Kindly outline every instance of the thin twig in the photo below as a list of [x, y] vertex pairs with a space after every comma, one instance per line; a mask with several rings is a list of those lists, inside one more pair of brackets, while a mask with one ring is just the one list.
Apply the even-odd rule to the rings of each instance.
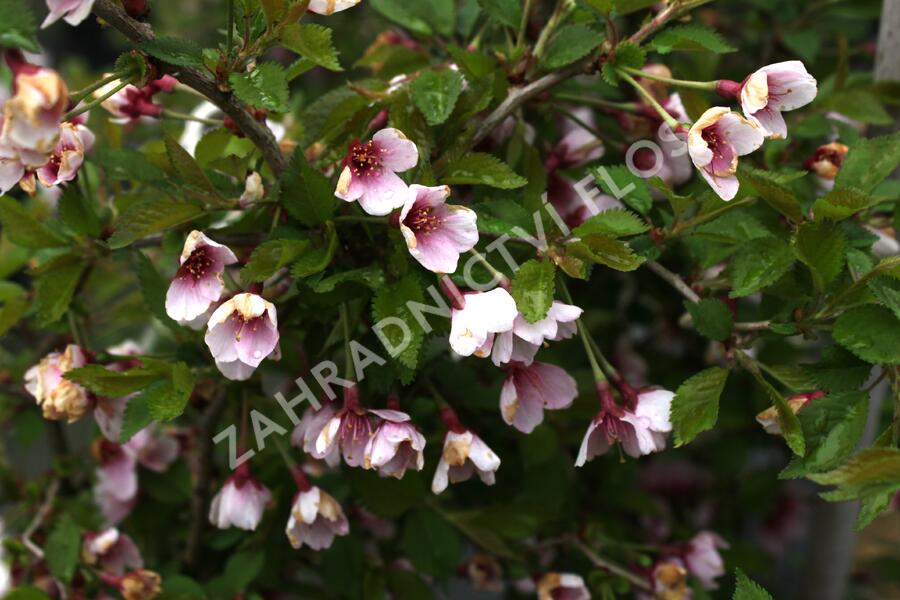
[[38, 509], [33, 519], [23, 533], [21, 539], [23, 544], [34, 556], [40, 560], [44, 559], [44, 551], [31, 540], [31, 536], [40, 528], [50, 511], [55, 500], [59, 487], [60, 483], [58, 479], [53, 479], [48, 487], [46, 496], [44, 501]]
[[645, 265], [667, 282], [686, 298], [695, 303], [699, 302], [701, 298], [695, 291], [688, 286], [680, 276], [670, 271], [655, 261], [646, 261]]
[[627, 580], [633, 585], [641, 590], [652, 591], [652, 588], [647, 581], [624, 568], [597, 555], [592, 549], [575, 537], [572, 537], [568, 539], [572, 545], [581, 551], [590, 562], [595, 566]]

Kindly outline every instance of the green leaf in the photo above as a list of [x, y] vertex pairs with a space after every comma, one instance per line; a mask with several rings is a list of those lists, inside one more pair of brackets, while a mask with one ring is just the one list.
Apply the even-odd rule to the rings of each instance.
[[692, 317], [694, 326], [700, 334], [713, 340], [722, 341], [728, 338], [731, 334], [733, 323], [732, 313], [724, 303], [717, 299], [707, 298], [701, 300], [697, 303], [686, 301], [684, 303], [686, 309]]
[[516, 29], [519, 27], [522, 19], [522, 6], [520, 0], [478, 0], [479, 3], [483, 10], [491, 19], [500, 24]]
[[185, 67], [202, 67], [202, 49], [193, 41], [187, 38], [157, 37], [139, 44], [138, 48], [153, 57], [173, 65]]
[[432, 510], [423, 509], [408, 516], [404, 523], [401, 543], [405, 553], [410, 559], [417, 570], [441, 578], [448, 577], [454, 573], [460, 556], [461, 544], [459, 537], [454, 528]]
[[670, 416], [675, 437], [675, 447], [689, 443], [700, 433], [712, 428], [717, 420], [720, 397], [727, 381], [728, 371], [718, 367], [712, 367], [694, 375], [682, 384], [678, 389], [672, 401]]
[[63, 583], [68, 583], [72, 578], [79, 560], [81, 545], [81, 532], [70, 516], [64, 513], [60, 516], [47, 538], [44, 548], [46, 561], [51, 574]]
[[868, 284], [869, 289], [875, 296], [882, 305], [892, 310], [895, 316], [900, 320], [900, 283], [897, 279], [885, 276], [872, 278]]
[[298, 151], [293, 154], [291, 164], [281, 177], [281, 202], [291, 217], [310, 227], [322, 224], [332, 217], [338, 206], [331, 183], [323, 174], [309, 165], [302, 151]]
[[763, 200], [793, 222], [803, 222], [803, 217], [802, 207], [798, 198], [782, 181], [776, 174], [753, 168], [748, 165], [742, 164], [740, 170], [740, 174], [756, 191]]
[[668, 54], [674, 50], [695, 51], [707, 51], [719, 54], [734, 52], [735, 48], [728, 43], [722, 36], [715, 31], [702, 25], [688, 24], [667, 28], [654, 37], [650, 45], [657, 52], [661, 54]]
[[647, 181], [634, 174], [624, 165], [598, 167], [590, 171], [596, 183], [608, 194], [622, 201], [639, 213], [646, 214], [650, 209], [653, 202]]
[[293, 23], [283, 27], [281, 37], [282, 45], [318, 65], [335, 72], [343, 71], [339, 61], [338, 52], [334, 46], [332, 38], [333, 30], [323, 25], [306, 23]]
[[135, 251], [133, 258], [134, 269], [140, 283], [144, 305], [150, 313], [167, 326], [173, 327], [177, 324], [168, 316], [165, 307], [165, 302], [169, 283], [159, 273], [151, 260], [140, 251]]
[[900, 449], [892, 447], [873, 447], [861, 451], [845, 463], [834, 470], [825, 473], [809, 475], [809, 479], [821, 484], [838, 486], [838, 490], [822, 495], [829, 500], [838, 501], [858, 498], [900, 488]]
[[426, 20], [417, 15], [415, 10], [410, 7], [410, 3], [404, 0], [370, 0], [369, 4], [386, 18], [401, 26], [406, 28], [413, 32], [425, 35], [432, 35], [432, 29]]
[[15, 326], [24, 315], [27, 310], [29, 302], [25, 296], [7, 299], [0, 310], [0, 336], [6, 334], [11, 328]]
[[509, 199], [497, 199], [475, 204], [472, 208], [477, 212], [477, 225], [480, 232], [492, 233], [500, 235], [505, 234], [516, 237], [516, 227], [528, 232], [534, 227], [533, 215], [519, 203]]
[[620, 271], [631, 271], [636, 269], [643, 263], [645, 259], [634, 254], [633, 250], [624, 242], [602, 234], [591, 234], [578, 241], [567, 245], [567, 256], [602, 264]]
[[828, 219], [834, 221], [839, 221], [847, 218], [865, 209], [880, 203], [881, 199], [854, 188], [844, 187], [836, 187], [823, 196], [815, 201], [812, 208], [813, 213], [817, 219]]
[[3, 227], [3, 231], [14, 244], [27, 248], [36, 249], [64, 246], [68, 244], [67, 240], [49, 229], [26, 211], [20, 204], [10, 197], [0, 196], [0, 223]]
[[164, 135], [164, 143], [169, 160], [176, 173], [188, 184], [206, 193], [218, 196], [218, 192], [206, 175], [202, 168], [193, 156], [189, 153], [176, 141], [170, 135]]
[[100, 237], [101, 227], [99, 218], [90, 202], [81, 193], [76, 185], [67, 185], [58, 201], [58, 211], [61, 221], [74, 233], [94, 238]]
[[336, 287], [342, 284], [353, 283], [364, 285], [374, 291], [380, 290], [385, 284], [384, 272], [381, 266], [372, 264], [366, 267], [344, 271], [326, 277], [310, 284], [310, 287], [317, 293], [329, 293], [335, 290]]
[[510, 291], [516, 303], [517, 308], [528, 323], [534, 323], [546, 317], [555, 296], [555, 269], [552, 261], [548, 260], [539, 261], [534, 258], [522, 264], [514, 276]]
[[610, 85], [618, 86], [618, 76], [615, 70], [616, 67], [627, 67], [635, 69], [639, 69], [643, 67], [646, 61], [646, 51], [639, 45], [630, 41], [623, 41], [617, 45], [612, 56], [603, 65], [601, 73], [603, 77]]
[[743, 297], [754, 293], [774, 283], [790, 269], [795, 259], [794, 254], [790, 246], [776, 238], [763, 238], [750, 241], [744, 244], [739, 248], [731, 264], [733, 290], [729, 293], [731, 298]]
[[332, 259], [336, 250], [338, 241], [334, 226], [330, 221], [326, 223], [326, 229], [319, 238], [313, 240], [313, 244], [309, 251], [299, 257], [292, 267], [292, 275], [296, 278], [300, 279], [320, 272], [328, 266]]
[[287, 239], [268, 240], [256, 247], [246, 265], [241, 271], [241, 279], [246, 284], [263, 281], [274, 275], [276, 271], [291, 264], [309, 248], [311, 244], [310, 240]]
[[201, 215], [204, 211], [199, 205], [167, 199], [154, 199], [141, 201], [131, 205], [121, 214], [113, 234], [108, 241], [110, 248], [115, 249], [122, 248], [140, 239], [150, 235], [191, 220]]
[[794, 250], [798, 259], [809, 267], [817, 290], [821, 293], [840, 273], [844, 267], [847, 245], [847, 239], [843, 232], [837, 225], [826, 222], [806, 223], [800, 226], [793, 240]]
[[829, 393], [836, 393], [854, 391], [860, 388], [869, 377], [872, 367], [838, 345], [832, 345], [824, 350], [820, 359], [815, 363], [802, 366], [803, 371], [809, 375], [815, 383], [814, 389], [820, 389]]
[[442, 124], [447, 120], [453, 111], [462, 90], [463, 78], [459, 72], [451, 69], [429, 70], [418, 77], [410, 86], [413, 101], [425, 117], [429, 125], [433, 126]]
[[474, 185], [481, 184], [502, 189], [517, 189], [527, 184], [527, 180], [517, 174], [505, 163], [495, 156], [484, 153], [470, 153], [452, 162], [451, 162], [440, 181], [445, 184], [469, 184]]
[[580, 237], [593, 234], [603, 234], [615, 237], [621, 237], [641, 234], [650, 230], [650, 225], [638, 216], [625, 209], [610, 209], [601, 212], [589, 218], [573, 230], [573, 235]]
[[740, 569], [736, 569], [736, 588], [732, 600], [772, 600], [772, 596], [763, 588], [747, 577]]
[[114, 371], [98, 364], [91, 364], [68, 371], [64, 374], [65, 378], [81, 385], [98, 395], [113, 397], [122, 397], [141, 390], [153, 383], [169, 377], [170, 373], [165, 363], [154, 363], [149, 366], [144, 366], [121, 371]]
[[139, 402], [146, 402], [149, 412], [153, 419], [163, 421], [175, 419], [184, 412], [194, 387], [194, 378], [190, 369], [185, 363], [179, 362], [172, 365], [171, 376], [169, 380], [155, 382], [142, 391], [139, 397]]
[[123, 148], [113, 149], [101, 146], [93, 149], [93, 161], [104, 169], [106, 175], [111, 178], [119, 180], [132, 180], [143, 183], [157, 183], [166, 179], [167, 175], [163, 170], [147, 160], [145, 155], [139, 151]]
[[604, 36], [585, 24], [580, 23], [561, 28], [554, 36], [548, 45], [545, 52], [539, 59], [539, 65], [546, 70], [558, 69], [570, 64], [586, 56], [598, 46], [603, 40]]
[[795, 456], [779, 477], [784, 478], [800, 477], [812, 472], [820, 472], [835, 468], [854, 451], [865, 426], [868, 413], [868, 396], [863, 392], [849, 392], [849, 393], [829, 395], [812, 401], [797, 413], [806, 443], [806, 453], [803, 457]]
[[81, 257], [73, 253], [55, 257], [34, 271], [34, 278], [36, 317], [37, 323], [42, 326], [52, 324], [62, 317], [68, 310], [78, 284], [87, 266]]
[[10, 591], [4, 596], [4, 600], [52, 600], [50, 596], [43, 591], [35, 587], [28, 585], [23, 586], [18, 586]]
[[407, 8], [415, 15], [428, 23], [436, 31], [445, 36], [452, 36], [456, 22], [456, 13], [455, 0], [422, 0], [421, 2], [407, 3]]
[[895, 133], [890, 135], [868, 139], [862, 139], [852, 146], [842, 162], [835, 181], [835, 188], [849, 187], [856, 188], [864, 192], [870, 192], [900, 165], [900, 133]]
[[119, 438], [120, 443], [126, 443], [137, 433], [149, 425], [153, 422], [146, 396], [143, 394], [138, 394], [130, 399], [126, 405]]
[[3, 17], [0, 21], [0, 47], [17, 48], [35, 53], [41, 52], [41, 48], [37, 39], [37, 27], [33, 12], [27, 3], [21, 0], [0, 0], [0, 13]]
[[875, 364], [900, 364], [900, 344], [897, 343], [900, 338], [900, 322], [890, 310], [881, 306], [866, 305], [849, 310], [839, 316], [834, 325], [832, 335], [839, 344], [863, 360]]
[[265, 62], [259, 64], [248, 73], [232, 73], [228, 79], [235, 94], [244, 102], [252, 106], [266, 109], [276, 112], [284, 112], [288, 110], [289, 93], [287, 80], [284, 68], [276, 62]]
[[[394, 351], [398, 353], [393, 358], [408, 369], [415, 369], [418, 363], [420, 349], [424, 340], [425, 334], [409, 307], [410, 302], [423, 303], [424, 296], [420, 282], [413, 273], [409, 273], [401, 279], [383, 287], [376, 294], [372, 303], [373, 320], [377, 323], [387, 319], [385, 326], [377, 329], [379, 339], [389, 352]], [[396, 318], [406, 326], [404, 327], [396, 323], [390, 324]]]

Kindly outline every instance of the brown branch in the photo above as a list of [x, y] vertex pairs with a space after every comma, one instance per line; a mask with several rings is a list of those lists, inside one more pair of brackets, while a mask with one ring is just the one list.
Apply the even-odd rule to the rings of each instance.
[[[204, 96], [232, 119], [240, 129], [259, 149], [275, 175], [279, 176], [287, 167], [287, 161], [272, 133], [265, 123], [256, 120], [241, 102], [231, 94], [220, 90], [215, 81], [196, 69], [176, 66], [157, 61], [163, 70]], [[92, 10], [97, 16], [124, 35], [136, 45], [156, 38], [150, 24], [140, 22], [130, 17], [124, 10], [121, 5], [113, 0], [96, 0]]]
[[645, 265], [651, 270], [667, 282], [687, 299], [694, 303], [699, 302], [701, 298], [695, 291], [688, 286], [680, 276], [667, 269], [656, 261], [646, 261]]

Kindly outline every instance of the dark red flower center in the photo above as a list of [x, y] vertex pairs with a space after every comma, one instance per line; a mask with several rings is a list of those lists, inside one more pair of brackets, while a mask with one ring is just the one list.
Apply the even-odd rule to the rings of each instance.
[[350, 145], [349, 164], [353, 175], [357, 177], [366, 177], [380, 171], [382, 164], [382, 155], [384, 150], [377, 145], [373, 140], [363, 143], [355, 141]]
[[204, 277], [213, 266], [214, 260], [211, 252], [208, 246], [199, 246], [193, 250], [188, 258], [180, 267], [177, 274], [177, 278], [183, 280], [191, 279], [197, 281]]
[[440, 227], [441, 221], [440, 217], [435, 214], [433, 207], [426, 206], [423, 206], [412, 209], [404, 220], [404, 224], [417, 234], [427, 234], [435, 231]]

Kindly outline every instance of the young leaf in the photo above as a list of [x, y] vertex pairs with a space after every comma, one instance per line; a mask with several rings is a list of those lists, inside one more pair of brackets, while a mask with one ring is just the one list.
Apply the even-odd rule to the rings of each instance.
[[200, 47], [190, 39], [169, 37], [158, 37], [139, 44], [138, 48], [153, 57], [170, 64], [185, 67], [202, 67], [202, 52]]
[[218, 192], [206, 175], [203, 170], [194, 157], [183, 148], [178, 142], [168, 135], [164, 135], [164, 143], [169, 160], [176, 173], [188, 184], [201, 191], [217, 197], [219, 196]]
[[343, 71], [339, 61], [338, 52], [334, 46], [332, 38], [334, 32], [329, 28], [322, 25], [307, 23], [293, 23], [282, 28], [281, 43], [287, 48], [318, 65], [335, 72]]
[[99, 364], [92, 364], [68, 371], [64, 374], [65, 378], [81, 385], [98, 395], [114, 397], [121, 397], [142, 390], [151, 384], [169, 377], [168, 365], [155, 363], [150, 366], [137, 367], [123, 371], [113, 371]]
[[181, 415], [184, 411], [194, 387], [194, 379], [190, 369], [186, 364], [179, 362], [172, 365], [170, 379], [153, 383], [141, 392], [139, 402], [146, 402], [149, 412], [153, 419], [162, 421], [171, 420]]
[[522, 17], [522, 4], [517, 0], [477, 0], [484, 11], [490, 18], [498, 23], [515, 29], [519, 27]]
[[552, 70], [561, 68], [574, 62], [586, 56], [603, 41], [603, 36], [587, 25], [580, 23], [564, 27], [557, 32], [547, 47], [545, 53], [540, 57], [539, 64], [544, 70]]
[[684, 305], [692, 318], [694, 326], [700, 334], [713, 340], [721, 341], [727, 339], [731, 334], [733, 323], [733, 316], [728, 307], [721, 300], [710, 298], [705, 298], [696, 303], [685, 301]]
[[678, 389], [672, 401], [670, 418], [674, 431], [676, 447], [690, 443], [698, 434], [711, 428], [715, 425], [718, 415], [719, 400], [726, 383], [729, 371], [718, 367], [712, 367], [694, 375], [682, 384]]
[[763, 588], [748, 578], [740, 569], [736, 569], [736, 588], [732, 600], [772, 600], [772, 596]]
[[805, 223], [798, 229], [793, 241], [794, 250], [798, 258], [810, 268], [816, 288], [820, 293], [840, 274], [844, 265], [847, 246], [847, 239], [843, 232], [838, 226], [825, 222], [818, 223]]
[[333, 258], [338, 242], [334, 226], [331, 222], [328, 222], [321, 238], [314, 241], [312, 246], [307, 252], [300, 256], [294, 264], [291, 271], [294, 277], [300, 279], [314, 274], [320, 272], [326, 268]]
[[683, 50], [687, 51], [696, 50], [704, 50], [719, 54], [734, 52], [735, 48], [728, 43], [722, 36], [715, 31], [705, 26], [694, 24], [687, 24], [669, 28], [656, 35], [650, 44], [655, 51], [661, 54], [667, 54], [675, 50]]
[[126, 405], [122, 421], [122, 425], [119, 438], [119, 442], [123, 444], [128, 442], [133, 436], [153, 422], [146, 396], [143, 394], [138, 394], [130, 399]]
[[613, 166], [602, 166], [592, 170], [591, 174], [598, 185], [608, 194], [622, 201], [639, 213], [646, 214], [652, 206], [652, 199], [647, 181], [634, 174], [624, 165], [617, 165]]
[[871, 279], [868, 284], [869, 289], [875, 296], [882, 305], [893, 311], [895, 316], [900, 320], [900, 281], [890, 277], [882, 276]]
[[428, 36], [432, 34], [432, 29], [426, 20], [417, 15], [415, 10], [408, 5], [411, 4], [403, 0], [371, 0], [370, 5], [385, 17], [397, 24], [408, 29], [413, 32]]
[[795, 259], [794, 254], [790, 246], [775, 237], [754, 240], [743, 244], [736, 254], [731, 266], [733, 287], [729, 297], [736, 298], [743, 297], [754, 293], [774, 283], [790, 269]]
[[413, 101], [425, 117], [429, 125], [433, 126], [442, 124], [447, 120], [453, 111], [462, 90], [463, 78], [459, 72], [449, 69], [429, 70], [418, 77], [410, 86]]
[[332, 217], [338, 205], [331, 182], [323, 174], [309, 165], [302, 151], [298, 150], [293, 154], [290, 166], [285, 171], [281, 179], [281, 201], [290, 216], [304, 224], [311, 227], [324, 223]]
[[573, 230], [573, 234], [580, 237], [593, 234], [603, 234], [618, 237], [637, 235], [649, 231], [650, 225], [633, 213], [625, 209], [610, 209], [601, 212], [589, 218]]
[[241, 278], [244, 283], [263, 281], [274, 275], [276, 271], [291, 264], [309, 248], [311, 244], [310, 240], [287, 239], [268, 240], [256, 247], [247, 264], [241, 271]]
[[834, 221], [839, 221], [847, 218], [865, 209], [880, 203], [882, 199], [852, 187], [835, 187], [824, 196], [816, 200], [813, 205], [812, 210], [817, 219], [828, 219]]
[[880, 306], [866, 305], [846, 311], [835, 322], [832, 333], [835, 340], [845, 348], [863, 360], [875, 364], [893, 364], [900, 363], [900, 346], [897, 342], [900, 338], [900, 322], [890, 310]]
[[839, 489], [824, 495], [826, 499], [835, 501], [853, 499], [900, 488], [900, 449], [889, 447], [873, 447], [861, 451], [848, 461], [837, 468], [826, 473], [809, 475], [809, 479], [821, 484], [838, 486]]
[[0, 195], [0, 222], [3, 226], [3, 231], [13, 243], [26, 248], [37, 249], [66, 246], [68, 242], [64, 238], [52, 231], [32, 216], [17, 202], [12, 198]]
[[512, 171], [508, 165], [493, 155], [482, 153], [470, 153], [450, 163], [441, 179], [441, 183], [448, 184], [481, 184], [502, 189], [514, 189], [522, 187], [527, 184], [527, 180]]
[[122, 248], [142, 238], [174, 226], [191, 220], [203, 214], [203, 209], [195, 204], [165, 199], [154, 199], [141, 201], [131, 205], [121, 214], [113, 234], [108, 241], [110, 248], [115, 249]]
[[603, 77], [610, 85], [617, 86], [619, 79], [614, 67], [628, 67], [636, 69], [642, 68], [646, 61], [646, 51], [639, 45], [630, 41], [623, 41], [617, 45], [611, 59], [604, 63], [602, 69], [601, 73]]
[[582, 259], [601, 264], [620, 271], [631, 271], [636, 269], [643, 263], [645, 259], [634, 254], [633, 250], [625, 243], [608, 236], [600, 234], [591, 234], [578, 241], [567, 245], [567, 255], [575, 258]]
[[517, 308], [527, 322], [534, 323], [546, 317], [555, 296], [555, 269], [553, 263], [548, 260], [539, 261], [532, 258], [520, 266], [513, 279], [510, 292], [516, 302]]
[[79, 281], [87, 266], [83, 259], [75, 254], [63, 254], [52, 259], [34, 271], [35, 302], [37, 323], [42, 326], [52, 324], [62, 317], [68, 309]]
[[101, 230], [100, 220], [91, 204], [81, 193], [76, 185], [67, 185], [58, 201], [58, 211], [61, 221], [74, 233], [94, 238], [99, 237]]
[[775, 209], [794, 222], [803, 222], [803, 212], [798, 198], [782, 181], [776, 174], [756, 169], [744, 164], [740, 169], [740, 175], [749, 182], [763, 200]]
[[72, 578], [79, 560], [81, 547], [81, 532], [70, 516], [64, 513], [58, 519], [48, 537], [44, 548], [47, 565], [52, 575], [63, 583], [68, 583]]
[[288, 110], [289, 91], [284, 68], [274, 62], [265, 62], [257, 65], [248, 73], [232, 73], [229, 80], [235, 94], [244, 102], [252, 106], [263, 108], [276, 112], [284, 112]]
[[864, 192], [870, 192], [900, 165], [900, 133], [895, 133], [890, 135], [868, 139], [862, 139], [852, 146], [849, 152], [842, 162], [835, 181], [835, 188], [851, 187], [856, 188]]

